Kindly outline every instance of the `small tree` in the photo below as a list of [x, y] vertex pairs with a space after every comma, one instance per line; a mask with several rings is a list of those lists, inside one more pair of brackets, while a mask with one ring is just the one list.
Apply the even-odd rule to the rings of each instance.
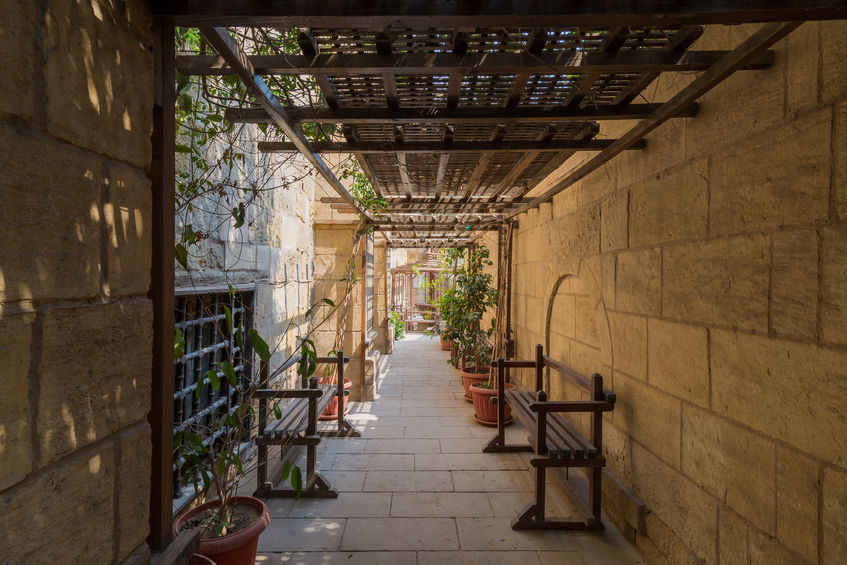
[[489, 259], [489, 251], [483, 244], [469, 252], [467, 259], [458, 271], [449, 312], [452, 327], [452, 331], [465, 359], [480, 372], [489, 359], [490, 351], [488, 340], [493, 333], [494, 327], [482, 330], [481, 321], [486, 309], [497, 306], [497, 292], [492, 285], [492, 275], [484, 272], [485, 267], [493, 264]]

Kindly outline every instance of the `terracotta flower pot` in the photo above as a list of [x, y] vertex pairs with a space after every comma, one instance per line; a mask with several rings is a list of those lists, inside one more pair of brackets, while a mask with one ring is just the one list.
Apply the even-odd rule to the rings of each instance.
[[451, 349], [452, 344], [449, 340], [445, 339], [443, 335], [441, 335], [440, 338], [440, 349], [444, 351], [450, 351]]
[[214, 561], [205, 556], [198, 554], [193, 554], [189, 560], [187, 565], [216, 565]]
[[477, 371], [476, 367], [470, 366], [472, 367], [465, 367], [461, 369], [460, 373], [465, 394], [465, 399], [472, 402], [473, 401], [470, 390], [471, 385], [476, 383], [488, 381], [489, 377], [489, 367], [483, 367], [481, 372]]
[[[498, 395], [498, 389], [483, 388], [475, 385], [470, 387], [475, 411], [475, 419], [479, 422], [486, 425], [497, 425], [497, 420], [498, 416], [497, 405], [490, 400]], [[511, 422], [511, 410], [509, 404], [505, 404], [504, 417], [505, 423]], [[506, 390], [511, 389], [515, 386], [505, 382]]]
[[[202, 539], [195, 553], [211, 558], [216, 565], [254, 565], [259, 536], [268, 526], [270, 519], [269, 511], [266, 505], [259, 499], [243, 496], [237, 496], [232, 498], [235, 503], [254, 507], [260, 511], [260, 516], [254, 523], [243, 529], [219, 538], [207, 539]], [[203, 504], [191, 510], [179, 518], [174, 525], [174, 530], [177, 535], [182, 525], [194, 515], [208, 508], [216, 507], [219, 501], [215, 500]]]
[[[323, 414], [319, 415], [319, 420], [325, 421], [337, 419], [338, 413], [338, 398], [337, 394], [329, 403]], [[345, 392], [343, 402], [343, 410], [346, 415], [349, 395], [348, 390], [352, 387], [352, 382], [349, 378], [344, 378], [344, 390]]]

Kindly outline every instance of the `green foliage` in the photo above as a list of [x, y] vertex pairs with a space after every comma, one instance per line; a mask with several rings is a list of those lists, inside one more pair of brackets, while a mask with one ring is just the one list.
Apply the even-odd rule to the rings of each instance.
[[389, 324], [394, 327], [395, 332], [394, 337], [395, 340], [402, 340], [405, 336], [405, 323], [401, 316], [398, 312], [391, 311], [389, 314]]
[[456, 342], [467, 361], [478, 369], [488, 364], [491, 352], [488, 342], [495, 328], [481, 329], [481, 321], [487, 309], [497, 307], [497, 291], [492, 285], [492, 274], [484, 272], [485, 267], [493, 264], [489, 259], [489, 250], [482, 244], [470, 253], [457, 272], [455, 286], [449, 294], [447, 309], [447, 318], [450, 332], [446, 337]]

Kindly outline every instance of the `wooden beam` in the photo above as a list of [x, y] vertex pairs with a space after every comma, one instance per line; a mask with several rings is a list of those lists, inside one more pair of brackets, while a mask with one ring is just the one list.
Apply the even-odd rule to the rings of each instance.
[[[443, 108], [402, 108], [394, 110], [379, 108], [332, 108], [288, 107], [289, 118], [298, 123], [341, 123], [354, 125], [371, 124], [400, 124], [419, 123], [442, 124], [491, 124], [570, 122], [582, 122], [642, 119], [657, 109], [660, 104], [630, 104], [622, 106], [605, 105], [580, 108], [557, 107], [553, 108], [531, 107], [522, 107], [512, 110], [501, 108], [465, 108], [450, 110]], [[232, 123], [272, 123], [271, 119], [263, 108], [253, 109], [227, 109], [224, 118]], [[693, 103], [681, 111], [676, 117], [692, 117], [697, 114], [698, 105]]]
[[[315, 153], [397, 153], [400, 161], [400, 153], [471, 153], [488, 152], [569, 151], [573, 150], [590, 151], [597, 151], [605, 149], [614, 143], [615, 139], [593, 140], [561, 140], [545, 142], [521, 141], [455, 142], [451, 143], [433, 142], [380, 143], [376, 142], [364, 142], [353, 144], [338, 142], [316, 142], [309, 145]], [[300, 151], [296, 144], [288, 142], [258, 142], [258, 149], [262, 152], [272, 152], [287, 153]], [[634, 150], [643, 149], [647, 144], [641, 140], [626, 148]]]
[[149, 546], [155, 551], [164, 549], [173, 538], [173, 433], [174, 419], [173, 398], [175, 385], [173, 349], [174, 333], [174, 251], [175, 145], [174, 26], [169, 22], [156, 19], [153, 26], [154, 103], [153, 107], [152, 156], [150, 171], [152, 198], [152, 267], [149, 297], [152, 301], [153, 309], [151, 386], [141, 394], [151, 394], [151, 408], [147, 418], [151, 428], [152, 455], [151, 461]]
[[[584, 51], [550, 52], [537, 54], [517, 53], [469, 53], [460, 57], [449, 53], [409, 53], [386, 56], [375, 54], [319, 54], [313, 57], [301, 55], [252, 55], [245, 60], [252, 65], [257, 75], [312, 75], [317, 74], [337, 76], [377, 75], [398, 73], [428, 75], [473, 74], [581, 74], [704, 71], [726, 56], [726, 51], [688, 51], [680, 58], [677, 53], [654, 50], [627, 50], [613, 55]], [[212, 55], [177, 56], [177, 67], [184, 75], [225, 75], [238, 74], [223, 57]], [[773, 65], [774, 53], [767, 52], [747, 62], [745, 69], [763, 69]]]
[[[563, 105], [573, 108], [577, 108], [585, 97], [591, 90], [599, 75], [589, 73], [585, 73], [577, 80], [570, 97], [563, 102]], [[608, 31], [603, 40], [596, 50], [601, 53], [617, 53], [625, 42], [629, 35], [629, 28], [625, 27], [618, 27]]]
[[[460, 72], [453, 72], [449, 74], [447, 93], [447, 110], [454, 110], [458, 105], [462, 80], [464, 75]], [[467, 52], [469, 37], [467, 33], [463, 31], [455, 31], [452, 43], [452, 52], [453, 56], [464, 56]]]
[[405, 152], [397, 152], [396, 157], [398, 162], [398, 166], [405, 193], [407, 199], [411, 199], [413, 195], [412, 187], [408, 172], [408, 167]]
[[[298, 42], [303, 56], [310, 58], [314, 58], [319, 52], [318, 42], [309, 28], [298, 29]], [[326, 74], [318, 74], [314, 76], [317, 85], [327, 104], [331, 108], [337, 108], [340, 106], [335, 88]], [[271, 116], [268, 116], [269, 121]]]
[[424, 224], [420, 223], [410, 224], [389, 223], [371, 224], [377, 229], [385, 231], [402, 231], [447, 232], [453, 230], [457, 230], [461, 232], [472, 231], [494, 231], [499, 228], [495, 224], [483, 225], [477, 225], [471, 224], [471, 229], [467, 230], [464, 224], [458, 224], [454, 222], [441, 222], [434, 224]]
[[516, 2], [512, 0], [493, 0], [485, 2], [457, 2], [453, 0], [375, 0], [365, 3], [342, 0], [288, 0], [284, 2], [270, 2], [266, 0], [152, 0], [151, 8], [154, 15], [172, 17], [176, 25], [278, 26], [295, 27], [301, 26], [320, 27], [380, 29], [386, 26], [426, 29], [434, 27], [519, 27], [632, 26], [702, 24], [730, 24], [831, 19], [847, 19], [847, 7], [844, 3], [824, 0], [703, 0], [670, 1], [658, 0], [597, 0], [590, 2], [579, 0], [564, 0], [556, 2]]
[[[452, 206], [463, 207], [467, 204], [458, 201], [440, 200], [434, 197], [420, 196], [414, 197], [410, 200], [404, 199], [406, 197], [390, 196], [387, 197], [389, 209], [395, 206], [404, 209], [415, 206], [431, 204], [437, 204], [441, 206]], [[501, 202], [492, 204], [480, 202], [480, 205], [496, 208], [499, 207], [513, 206], [524, 201], [520, 199], [507, 202]], [[319, 202], [329, 204], [347, 204], [345, 199], [337, 197], [321, 197]]]
[[738, 69], [743, 67], [751, 60], [798, 27], [802, 22], [766, 24], [749, 38], [733, 50], [715, 66], [694, 80], [672, 97], [650, 116], [639, 123], [601, 152], [572, 171], [563, 179], [554, 184], [550, 189], [507, 216], [512, 217], [550, 200], [561, 191], [582, 179], [638, 140], [658, 127], [673, 115], [679, 109], [688, 105], [719, 84]]
[[[285, 136], [292, 141], [293, 146], [309, 161], [339, 195], [347, 200], [354, 208], [358, 208], [357, 203], [331, 171], [325, 162], [309, 145], [308, 141], [295, 123], [291, 120], [283, 107], [261, 78], [256, 75], [247, 55], [244, 53], [226, 28], [218, 27], [201, 27], [200, 31], [208, 42], [214, 47], [246, 85], [248, 92], [255, 97]], [[368, 214], [362, 211], [367, 219]]]

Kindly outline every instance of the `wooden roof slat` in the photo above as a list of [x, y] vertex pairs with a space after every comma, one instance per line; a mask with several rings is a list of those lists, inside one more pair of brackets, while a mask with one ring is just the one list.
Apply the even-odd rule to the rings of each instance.
[[[318, 142], [310, 144], [315, 153], [357, 153], [374, 154], [397, 153], [399, 162], [399, 155], [409, 153], [477, 153], [484, 152], [569, 151], [573, 150], [600, 151], [615, 143], [616, 139], [595, 139], [593, 140], [561, 140], [545, 142], [523, 141], [453, 142], [449, 143], [437, 142], [424, 142], [384, 143], [374, 142], [353, 144], [338, 142]], [[258, 149], [262, 152], [295, 152], [299, 150], [294, 143], [287, 142], [258, 142]], [[639, 140], [627, 147], [628, 150], [638, 150], [646, 147], [646, 142]]]
[[[726, 55], [727, 51], [687, 51], [680, 57], [678, 53], [653, 50], [627, 50], [612, 55], [594, 52], [546, 52], [538, 54], [518, 53], [468, 53], [460, 57], [450, 53], [421, 54], [417, 53], [393, 54], [389, 56], [370, 54], [319, 54], [313, 57], [302, 55], [249, 55], [249, 61], [258, 75], [299, 75], [324, 74], [333, 76], [380, 75], [399, 72], [423, 75], [448, 75], [457, 73], [473, 76], [512, 75], [516, 73], [553, 74], [561, 75], [591, 73], [595, 74], [618, 73], [706, 71]], [[221, 75], [236, 74], [222, 57], [213, 55], [176, 56], [176, 68], [185, 75]], [[773, 64], [774, 56], [772, 52], [765, 52], [747, 62], [745, 68], [753, 70], [767, 68]]]
[[[328, 108], [288, 107], [289, 115], [295, 122], [362, 124], [388, 124], [427, 123], [431, 124], [512, 123], [578, 122], [645, 118], [657, 108], [657, 104], [629, 104], [621, 106], [595, 106], [579, 108], [559, 108], [521, 107], [511, 110], [500, 108], [466, 108], [450, 110], [446, 108], [432, 108], [428, 109], [402, 108], [395, 110], [388, 110], [381, 108]], [[270, 123], [271, 119], [262, 108], [242, 109], [233, 108], [226, 111], [225, 116], [228, 121], [235, 123]], [[693, 103], [680, 112], [676, 117], [693, 117], [698, 111], [698, 103]]]

